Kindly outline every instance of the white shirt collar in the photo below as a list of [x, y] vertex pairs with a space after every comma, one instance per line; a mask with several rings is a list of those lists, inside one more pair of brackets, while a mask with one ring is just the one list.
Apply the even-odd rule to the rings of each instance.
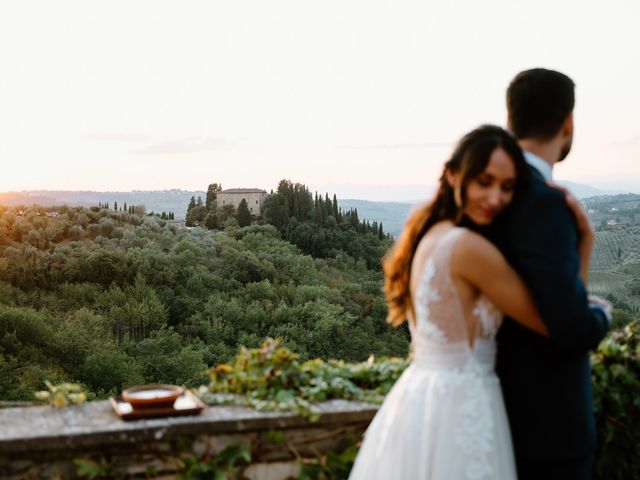
[[545, 160], [531, 152], [524, 150], [523, 152], [526, 162], [538, 171], [543, 177], [546, 181], [552, 180], [552, 175], [553, 171], [552, 166], [548, 164]]

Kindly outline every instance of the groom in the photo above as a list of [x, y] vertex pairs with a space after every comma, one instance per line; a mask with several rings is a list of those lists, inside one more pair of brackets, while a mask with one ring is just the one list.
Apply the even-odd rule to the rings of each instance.
[[551, 179], [554, 164], [563, 160], [570, 152], [573, 133], [574, 83], [570, 78], [559, 72], [544, 69], [534, 69], [520, 72], [509, 85], [507, 93], [508, 125], [522, 147], [532, 175], [530, 188], [517, 199], [496, 226], [496, 242], [531, 290], [540, 314], [550, 333], [548, 338], [536, 335], [510, 319], [506, 319], [498, 335], [497, 371], [500, 378], [511, 427], [519, 480], [590, 479], [596, 438], [588, 351], [596, 347], [609, 328], [610, 312], [606, 308], [589, 304], [585, 287], [579, 275], [578, 237], [574, 217], [567, 207], [564, 193], [545, 184]]

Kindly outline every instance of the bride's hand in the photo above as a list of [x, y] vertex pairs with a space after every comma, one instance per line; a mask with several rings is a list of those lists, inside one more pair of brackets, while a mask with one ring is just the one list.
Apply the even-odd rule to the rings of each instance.
[[575, 217], [579, 236], [579, 243], [578, 250], [581, 262], [580, 274], [586, 285], [588, 277], [589, 266], [595, 238], [595, 234], [587, 213], [577, 199], [565, 188], [549, 180], [547, 184], [552, 187], [559, 190], [565, 194], [566, 202]]

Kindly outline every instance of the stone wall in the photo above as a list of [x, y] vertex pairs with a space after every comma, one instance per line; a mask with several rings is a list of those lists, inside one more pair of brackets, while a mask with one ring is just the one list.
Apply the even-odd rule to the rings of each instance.
[[323, 453], [341, 450], [356, 443], [378, 408], [371, 404], [334, 400], [321, 405], [322, 415], [319, 421], [313, 422], [291, 413], [263, 412], [235, 406], [208, 407], [199, 416], [150, 419], [124, 422], [116, 416], [108, 402], [100, 401], [58, 409], [44, 406], [0, 409], [0, 477], [4, 479], [43, 478], [78, 478], [77, 459], [84, 459], [103, 468], [107, 477], [120, 478], [174, 478], [184, 465], [184, 456], [206, 462], [229, 445], [248, 445], [251, 453], [251, 463], [244, 471], [244, 475], [253, 480], [270, 480], [296, 478], [302, 461], [316, 458]]

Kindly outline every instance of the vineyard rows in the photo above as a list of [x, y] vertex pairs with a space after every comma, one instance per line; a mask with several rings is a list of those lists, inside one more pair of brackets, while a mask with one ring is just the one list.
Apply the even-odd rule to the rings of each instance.
[[617, 266], [627, 264], [640, 263], [640, 227], [630, 227], [623, 229], [597, 232], [594, 251], [591, 266], [592, 270], [609, 270]]
[[630, 303], [625, 283], [631, 279], [630, 276], [618, 273], [599, 271], [590, 271], [589, 278], [588, 289], [590, 294], [606, 297], [609, 293], [616, 297], [619, 300]]

